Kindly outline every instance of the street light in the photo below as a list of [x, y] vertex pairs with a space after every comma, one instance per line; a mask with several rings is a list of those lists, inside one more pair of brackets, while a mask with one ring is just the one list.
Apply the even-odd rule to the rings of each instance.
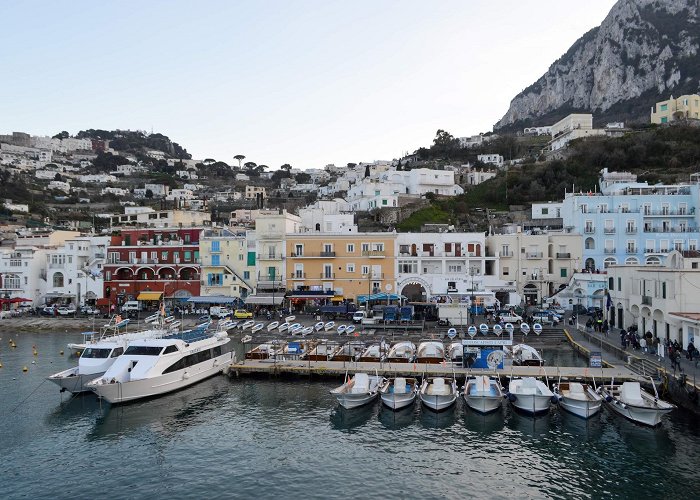
[[470, 303], [470, 316], [471, 324], [475, 324], [475, 314], [476, 316], [475, 302], [476, 298], [474, 292], [474, 276], [476, 273], [476, 269], [470, 265], [469, 272], [471, 279], [471, 287], [470, 292], [471, 290]]

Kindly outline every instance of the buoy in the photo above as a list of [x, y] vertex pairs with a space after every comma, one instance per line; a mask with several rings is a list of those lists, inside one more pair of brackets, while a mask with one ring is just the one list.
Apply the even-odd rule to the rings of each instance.
[[25, 365], [22, 369], [23, 372], [28, 372], [28, 367], [26, 366]]
[[34, 357], [35, 356], [39, 355], [38, 354], [38, 353], [35, 349], [33, 352]]
[[1, 362], [0, 363], [0, 368], [4, 367], [3, 366]]
[[64, 355], [64, 351], [62, 350], [60, 351], [59, 352], [60, 355]]
[[34, 360], [33, 359], [32, 364], [36, 364], [36, 361]]

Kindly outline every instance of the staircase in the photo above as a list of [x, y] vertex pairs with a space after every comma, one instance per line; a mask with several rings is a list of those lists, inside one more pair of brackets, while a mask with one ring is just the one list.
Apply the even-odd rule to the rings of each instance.
[[630, 356], [627, 366], [631, 371], [637, 374], [642, 376], [649, 377], [658, 378], [660, 367], [658, 364], [651, 360], [644, 358], [639, 358], [634, 356]]

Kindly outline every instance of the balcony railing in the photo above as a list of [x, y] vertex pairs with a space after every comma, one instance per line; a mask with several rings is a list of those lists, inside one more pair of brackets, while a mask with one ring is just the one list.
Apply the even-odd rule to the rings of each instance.
[[336, 256], [336, 252], [334, 251], [322, 251], [324, 252], [320, 252], [320, 257], [334, 257]]
[[58, 263], [50, 262], [48, 267], [52, 269], [60, 269], [64, 268], [65, 264], [66, 263]]
[[267, 253], [269, 254], [258, 254], [257, 257], [258, 260], [277, 260], [282, 258], [276, 254], [271, 254]]
[[637, 228], [635, 227], [627, 227], [626, 230], [626, 234], [636, 234], [637, 232]]
[[627, 247], [626, 252], [628, 254], [635, 254], [637, 253], [637, 249], [633, 247]]
[[569, 259], [571, 258], [571, 254], [569, 253], [556, 253], [556, 258], [559, 259]]
[[616, 249], [614, 248], [605, 248], [604, 251], [605, 254], [614, 254], [616, 253]]
[[615, 228], [606, 227], [605, 229], [604, 227], [604, 234], [615, 234], [616, 231]]
[[507, 251], [509, 252], [502, 252], [500, 255], [500, 257], [507, 258], [512, 258], [514, 255], [512, 251]]
[[543, 257], [543, 253], [541, 252], [527, 252], [526, 255], [526, 259], [540, 259]]
[[652, 298], [653, 297], [644, 295], [643, 297], [642, 295], [642, 304], [645, 305], [651, 306], [652, 304]]
[[591, 226], [588, 226], [584, 228], [584, 233], [587, 234], [592, 234], [595, 232], [595, 228]]
[[329, 273], [319, 273], [320, 279], [335, 279], [335, 273], [331, 273], [333, 272]]
[[362, 251], [362, 256], [365, 257], [385, 257], [386, 254], [384, 250], [364, 250], [366, 251]]
[[306, 273], [304, 272], [293, 272], [290, 274], [290, 278], [295, 279], [305, 279], [306, 277]]
[[683, 216], [694, 215], [695, 211], [693, 207], [689, 209], [676, 209], [678, 210], [670, 209], [652, 210], [648, 210], [644, 211], [644, 216]]
[[679, 233], [698, 232], [698, 228], [694, 227], [681, 226], [669, 227], [671, 226], [665, 227], [645, 227], [643, 232], [654, 233]]

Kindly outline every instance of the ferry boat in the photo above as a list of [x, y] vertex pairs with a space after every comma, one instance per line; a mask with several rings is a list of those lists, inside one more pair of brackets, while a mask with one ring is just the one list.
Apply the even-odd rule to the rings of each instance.
[[130, 342], [126, 350], [102, 376], [88, 383], [87, 387], [99, 396], [112, 404], [124, 403], [144, 398], [158, 396], [190, 386], [220, 372], [232, 361], [233, 355], [231, 341], [226, 332], [218, 331], [212, 335], [206, 332], [207, 323], [182, 334], [156, 339], [144, 339]]

